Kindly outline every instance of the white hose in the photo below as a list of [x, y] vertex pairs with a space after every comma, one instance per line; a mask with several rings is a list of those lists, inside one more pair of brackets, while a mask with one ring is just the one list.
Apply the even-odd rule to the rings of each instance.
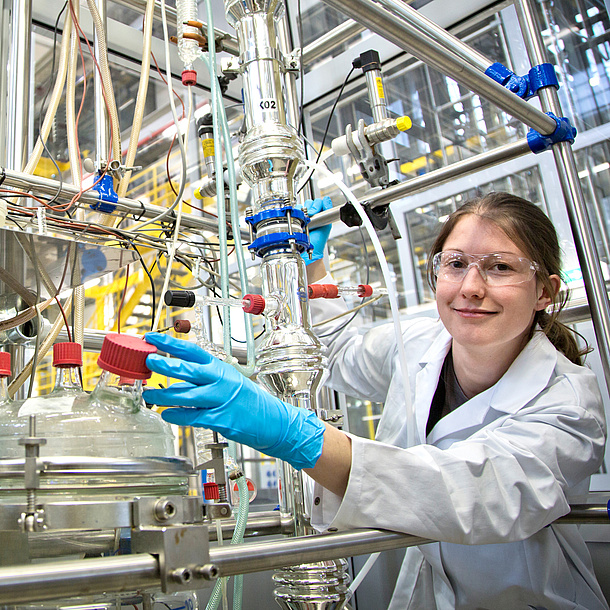
[[88, 7], [94, 24], [99, 50], [98, 64], [100, 69], [102, 84], [104, 90], [110, 118], [112, 137], [112, 157], [120, 162], [122, 157], [120, 128], [117, 107], [112, 84], [112, 80], [108, 61], [107, 44], [105, 28], [94, 0], [87, 0]]
[[322, 164], [304, 160], [305, 165], [320, 171], [328, 177], [342, 192], [353, 205], [367, 230], [370, 239], [374, 247], [382, 272], [388, 293], [394, 327], [396, 335], [398, 352], [402, 375], [404, 391], [404, 398], [406, 410], [407, 426], [407, 448], [415, 445], [415, 439], [416, 425], [411, 397], [411, 391], [406, 354], [402, 337], [402, 331], [398, 309], [398, 297], [382, 247], [376, 232], [371, 222], [362, 206], [346, 184], [335, 174]]
[[376, 562], [380, 556], [380, 552], [377, 552], [370, 555], [350, 585], [347, 591], [345, 600], [338, 610], [344, 609], [353, 596], [355, 592]]
[[33, 174], [42, 155], [44, 149], [43, 142], [46, 142], [52, 127], [62, 95], [66, 79], [70, 46], [72, 23], [71, 12], [68, 10], [64, 23], [64, 27], [57, 71], [57, 75], [43, 123], [36, 143], [28, 161], [24, 169], [24, 173], [29, 174]]
[[[140, 77], [129, 144], [125, 161], [125, 167], [134, 167], [139, 137], [144, 115], [150, 72], [150, 62], [153, 20], [155, 4], [155, 0], [147, 0], [146, 10], [144, 18], [143, 31], [143, 46]], [[125, 197], [132, 174], [132, 170], [127, 170], [121, 180], [118, 187], [117, 191], [118, 197]]]

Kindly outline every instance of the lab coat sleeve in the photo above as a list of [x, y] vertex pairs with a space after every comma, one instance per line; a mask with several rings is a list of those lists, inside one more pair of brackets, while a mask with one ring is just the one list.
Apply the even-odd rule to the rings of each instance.
[[352, 437], [352, 470], [345, 495], [336, 513], [337, 497], [324, 499], [318, 512], [313, 515], [316, 526], [337, 528], [372, 527], [398, 531], [435, 540], [463, 544], [486, 544], [524, 540], [569, 511], [568, 490], [597, 471], [602, 461], [605, 442], [605, 423], [599, 416], [599, 404], [586, 405], [588, 401], [599, 401], [599, 395], [593, 390], [590, 396], [576, 395], [568, 380], [564, 379], [553, 388], [553, 395], [563, 397], [561, 406], [543, 396], [507, 418], [499, 425], [483, 427], [468, 438], [443, 449], [430, 445], [421, 445], [406, 449]]

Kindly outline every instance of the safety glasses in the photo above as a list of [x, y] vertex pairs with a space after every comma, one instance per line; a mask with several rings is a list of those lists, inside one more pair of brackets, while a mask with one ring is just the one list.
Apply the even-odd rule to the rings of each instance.
[[490, 253], [482, 255], [473, 255], [450, 250], [438, 252], [433, 258], [433, 270], [437, 280], [441, 280], [456, 283], [462, 282], [471, 267], [475, 266], [486, 283], [491, 286], [502, 286], [518, 284], [529, 281], [539, 269], [538, 264], [528, 259], [508, 253]]

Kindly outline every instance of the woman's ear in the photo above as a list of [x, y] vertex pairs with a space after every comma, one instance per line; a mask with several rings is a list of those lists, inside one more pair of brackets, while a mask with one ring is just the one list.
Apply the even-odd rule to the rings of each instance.
[[550, 294], [548, 289], [544, 284], [539, 284], [539, 288], [540, 292], [536, 306], [536, 311], [540, 311], [552, 304], [561, 287], [561, 280], [559, 276], [555, 274], [549, 276], [549, 280], [554, 294]]

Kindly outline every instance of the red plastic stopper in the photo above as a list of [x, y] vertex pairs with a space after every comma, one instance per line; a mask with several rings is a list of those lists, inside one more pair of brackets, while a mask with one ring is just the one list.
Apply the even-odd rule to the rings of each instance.
[[262, 295], [254, 294], [246, 294], [243, 298], [243, 311], [251, 314], [258, 315], [262, 314], [265, 308], [265, 300]]
[[197, 72], [194, 70], [184, 70], [181, 75], [182, 81], [183, 86], [194, 86], [197, 82]]
[[0, 351], [0, 377], [6, 377], [11, 376], [11, 353], [7, 352]]
[[358, 285], [358, 289], [357, 294], [360, 297], [369, 297], [373, 294], [373, 290], [372, 286], [368, 285]]
[[174, 330], [178, 333], [182, 333], [186, 334], [190, 332], [191, 328], [191, 322], [186, 319], [177, 319], [174, 323]]
[[308, 286], [308, 293], [310, 299], [321, 298], [338, 298], [339, 294], [337, 285], [327, 284], [313, 284]]
[[214, 482], [208, 482], [203, 484], [204, 496], [206, 500], [219, 500], [220, 496], [218, 484]]
[[152, 373], [146, 366], [146, 356], [157, 352], [157, 348], [137, 337], [125, 334], [110, 334], [105, 337], [98, 360], [98, 367], [120, 376], [136, 379], [149, 379]]
[[58, 368], [75, 367], [81, 367], [83, 363], [82, 356], [82, 349], [80, 344], [75, 342], [61, 342], [53, 345], [53, 366]]

